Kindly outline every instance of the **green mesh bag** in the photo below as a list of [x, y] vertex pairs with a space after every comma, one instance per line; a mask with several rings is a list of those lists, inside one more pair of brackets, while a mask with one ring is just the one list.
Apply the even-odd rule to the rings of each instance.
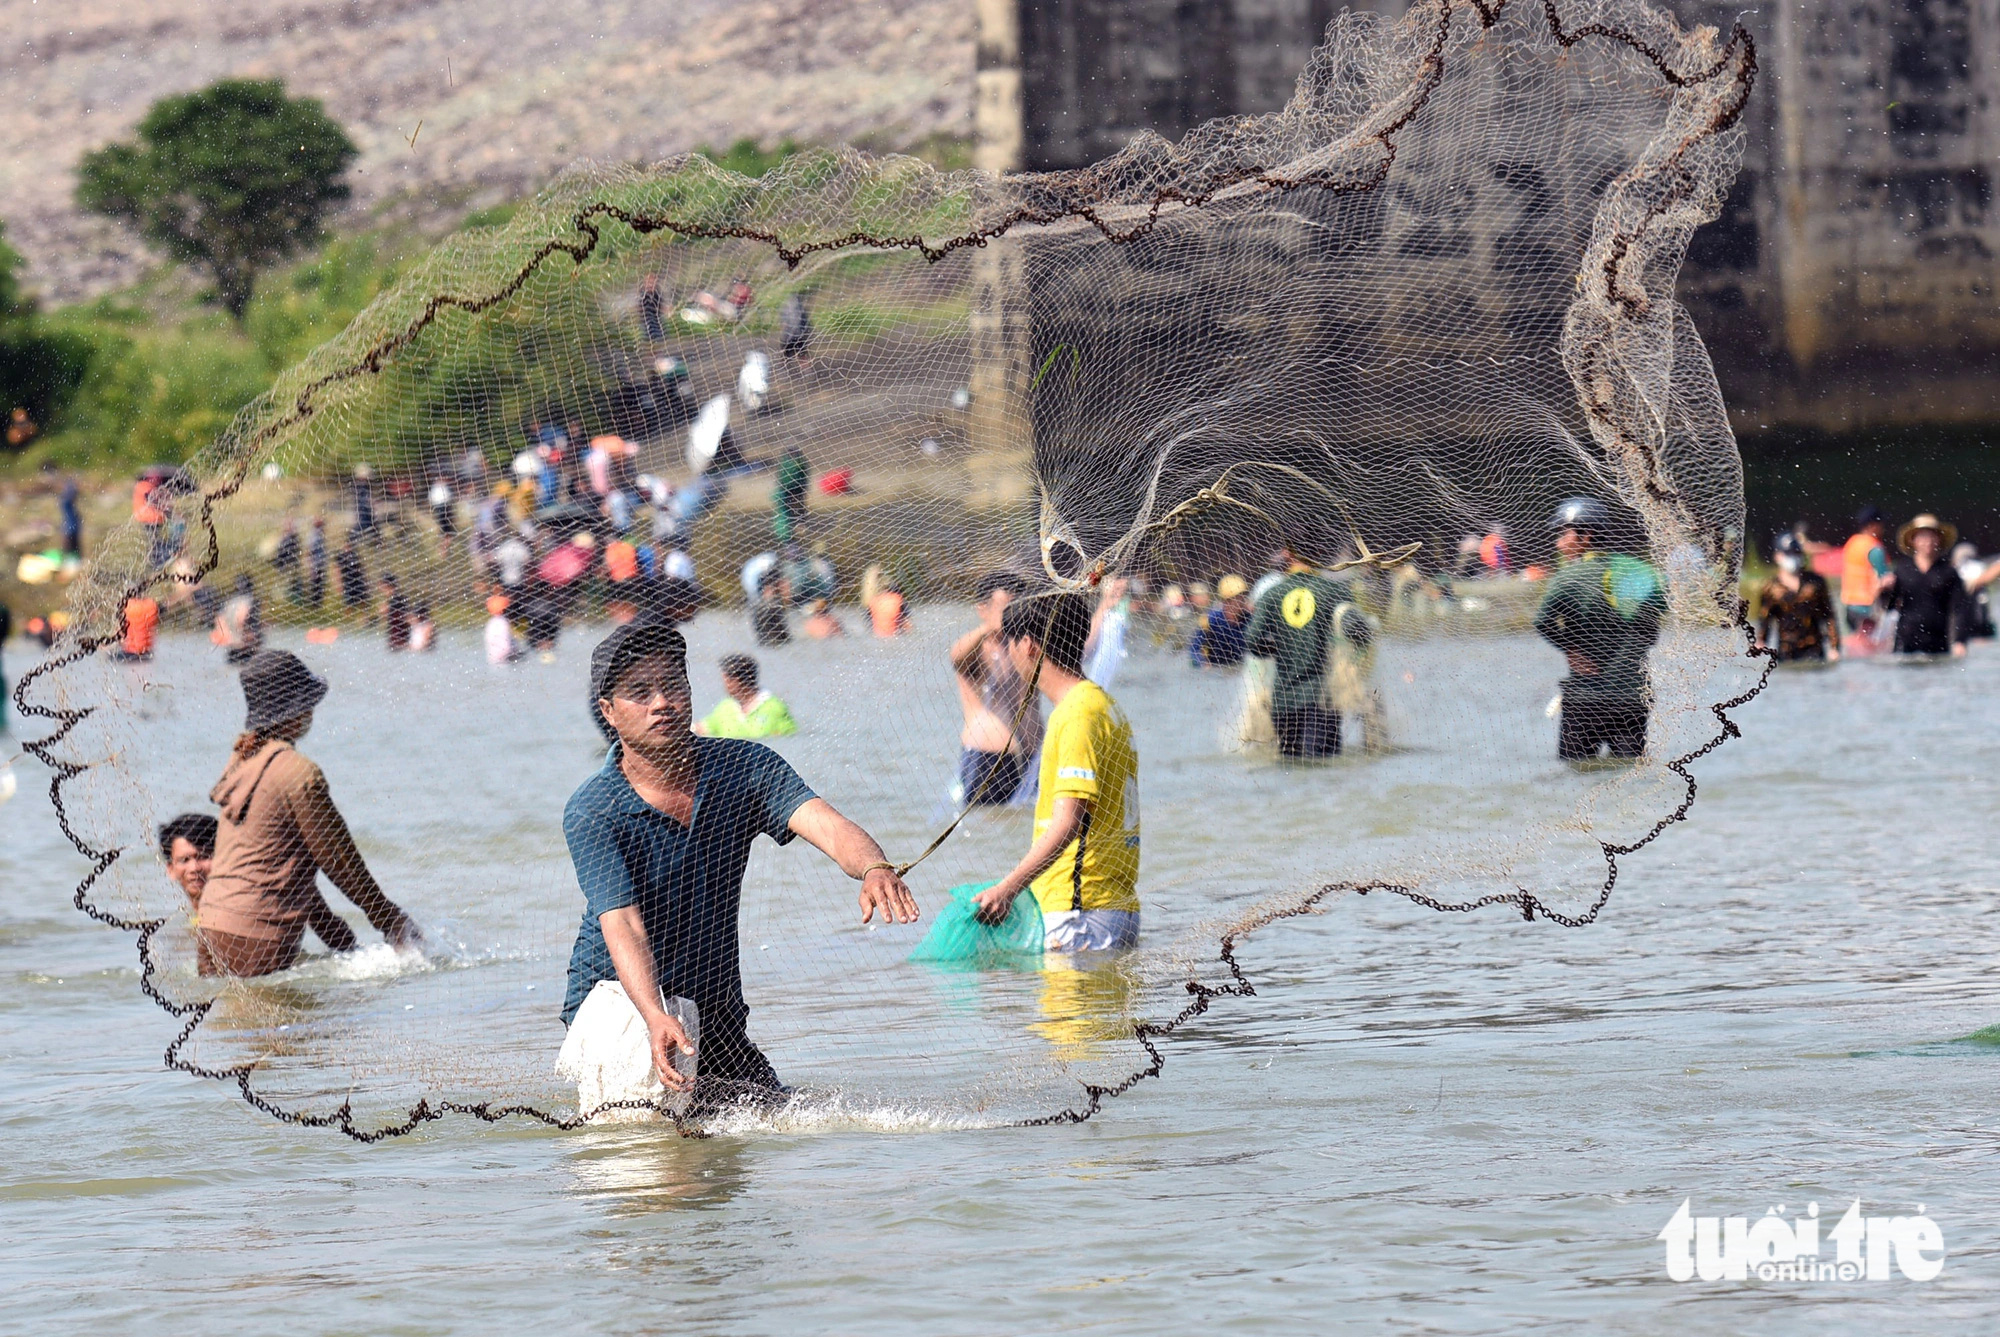
[[1043, 949], [1044, 931], [1041, 913], [1032, 894], [1025, 892], [1014, 900], [1007, 919], [995, 927], [978, 922], [972, 898], [997, 883], [965, 883], [949, 889], [950, 903], [940, 910], [931, 928], [910, 957], [911, 961], [965, 969], [1038, 968]]

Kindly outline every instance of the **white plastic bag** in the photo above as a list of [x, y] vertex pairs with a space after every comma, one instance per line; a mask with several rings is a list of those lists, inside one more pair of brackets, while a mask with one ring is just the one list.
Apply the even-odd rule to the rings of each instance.
[[[618, 981], [599, 981], [576, 1012], [555, 1065], [557, 1074], [578, 1083], [578, 1109], [594, 1122], [633, 1122], [651, 1118], [650, 1112], [642, 1109], [602, 1109], [607, 1104], [637, 1100], [657, 1104], [667, 1089], [654, 1072], [649, 1035], [645, 1022]], [[697, 1072], [700, 1031], [699, 1010], [690, 999], [661, 996], [665, 1010], [679, 1022], [697, 1053], [673, 1055], [675, 1069], [692, 1080]], [[665, 1107], [677, 1116], [685, 1115], [692, 1092], [679, 1090], [666, 1100]]]

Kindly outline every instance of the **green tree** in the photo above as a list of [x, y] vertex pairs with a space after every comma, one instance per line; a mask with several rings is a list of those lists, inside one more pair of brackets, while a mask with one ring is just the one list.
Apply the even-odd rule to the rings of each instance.
[[88, 154], [78, 163], [78, 206], [125, 221], [176, 259], [200, 268], [215, 280], [222, 304], [241, 322], [258, 272], [321, 240], [326, 211], [350, 195], [342, 177], [359, 152], [338, 123], [328, 117], [317, 99], [288, 97], [280, 81], [222, 80], [200, 91], [158, 100], [139, 125], [136, 142], [112, 144]]
[[14, 426], [13, 411], [24, 410], [37, 430], [46, 428], [72, 400], [89, 367], [94, 349], [89, 339], [73, 331], [51, 330], [37, 316], [35, 302], [21, 293], [17, 274], [23, 258], [4, 240], [5, 224], [0, 222], [0, 431]]

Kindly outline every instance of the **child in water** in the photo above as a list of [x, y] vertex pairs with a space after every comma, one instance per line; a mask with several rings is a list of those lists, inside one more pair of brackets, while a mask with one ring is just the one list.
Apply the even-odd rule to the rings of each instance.
[[1052, 703], [1039, 755], [1040, 780], [1031, 850], [1011, 872], [974, 898], [982, 923], [1001, 923], [1020, 892], [1031, 888], [1041, 909], [1048, 952], [1073, 952], [1132, 947], [1138, 939], [1140, 911], [1136, 885], [1140, 861], [1138, 761], [1128, 720], [1108, 693], [1084, 676], [1083, 663], [1092, 620], [1092, 604], [1081, 595], [1060, 594], [1011, 601], [1002, 613], [1000, 639], [1016, 670]]

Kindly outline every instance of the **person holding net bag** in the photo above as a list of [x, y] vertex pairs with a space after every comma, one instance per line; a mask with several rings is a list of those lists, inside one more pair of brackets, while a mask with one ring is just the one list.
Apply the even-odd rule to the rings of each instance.
[[1092, 603], [1081, 594], [1063, 593], [1010, 601], [1001, 614], [1000, 640], [1020, 678], [1049, 699], [1051, 710], [1041, 744], [1033, 844], [1012, 871], [972, 898], [978, 921], [989, 926], [1005, 923], [1020, 893], [1030, 891], [1041, 910], [1045, 952], [1069, 954], [1130, 948], [1138, 942], [1141, 906], [1136, 888], [1140, 864], [1139, 765], [1129, 722], [1111, 695], [1085, 675], [1084, 662], [1093, 619]]

